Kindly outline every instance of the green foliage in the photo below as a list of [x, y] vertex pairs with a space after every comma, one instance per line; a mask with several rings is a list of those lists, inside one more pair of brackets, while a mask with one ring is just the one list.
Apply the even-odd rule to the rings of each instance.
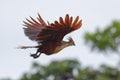
[[13, 80], [9, 78], [3, 78], [1, 79], [0, 80]]
[[112, 50], [112, 51], [116, 51], [117, 53], [119, 46], [120, 48], [120, 22], [118, 21], [113, 21], [111, 25], [107, 26], [104, 30], [100, 30], [98, 27], [94, 33], [92, 33], [86, 32], [84, 36], [85, 41], [91, 45], [92, 46], [91, 49], [97, 49], [101, 51]]
[[80, 66], [80, 65], [77, 60], [66, 60], [62, 61], [54, 61], [49, 64], [50, 65], [45, 66], [38, 64], [40, 63], [34, 62], [32, 65], [32, 67], [31, 72], [24, 73], [24, 74], [21, 78], [20, 80], [66, 80], [72, 78], [73, 80], [73, 73], [74, 69], [78, 69]]
[[92, 69], [91, 67], [81, 68], [80, 65], [77, 60], [65, 60], [61, 61], [53, 61], [48, 65], [44, 66], [40, 64], [35, 62], [32, 64], [32, 68], [30, 72], [25, 73], [21, 78], [20, 80], [120, 80], [120, 72], [117, 68], [113, 68], [106, 65], [105, 64], [101, 65], [99, 69], [97, 70]]
[[[31, 68], [30, 71], [26, 72], [22, 75], [20, 79], [16, 79], [19, 80], [120, 80], [120, 72], [117, 68], [113, 68], [106, 65], [105, 64], [101, 65], [99, 69], [97, 70], [92, 69], [94, 68], [89, 67], [83, 68], [81, 67], [79, 62], [76, 60], [64, 60], [62, 61], [53, 61], [48, 65], [42, 65], [36, 62], [33, 63]], [[13, 79], [9, 79], [5, 78], [7, 79], [0, 79], [1, 80], [11, 80]]]

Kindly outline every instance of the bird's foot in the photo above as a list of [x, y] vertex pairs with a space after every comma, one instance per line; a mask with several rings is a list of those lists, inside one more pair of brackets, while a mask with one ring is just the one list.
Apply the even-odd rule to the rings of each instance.
[[35, 54], [30, 54], [30, 56], [34, 58], [34, 59], [39, 57], [41, 53], [37, 54], [39, 53]]

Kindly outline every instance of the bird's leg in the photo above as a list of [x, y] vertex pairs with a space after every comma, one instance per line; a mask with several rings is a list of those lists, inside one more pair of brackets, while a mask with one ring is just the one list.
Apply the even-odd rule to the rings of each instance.
[[41, 53], [39, 51], [38, 53], [38, 49], [37, 52], [34, 54], [30, 54], [30, 56], [34, 58], [38, 58], [39, 57]]

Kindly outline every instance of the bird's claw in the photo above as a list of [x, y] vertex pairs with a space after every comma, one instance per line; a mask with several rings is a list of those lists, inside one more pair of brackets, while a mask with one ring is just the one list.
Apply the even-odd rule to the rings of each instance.
[[41, 55], [39, 54], [31, 54], [30, 52], [30, 56], [34, 58], [37, 58]]

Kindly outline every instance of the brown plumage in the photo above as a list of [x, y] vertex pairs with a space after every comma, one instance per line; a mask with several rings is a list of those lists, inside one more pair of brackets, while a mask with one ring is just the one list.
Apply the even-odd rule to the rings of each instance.
[[64, 21], [62, 17], [59, 18], [59, 21], [54, 21], [54, 23], [49, 23], [48, 21], [48, 24], [43, 20], [39, 14], [38, 13], [37, 21], [31, 17], [30, 16], [31, 20], [27, 19], [25, 20], [27, 21], [23, 21], [24, 23], [25, 28], [23, 28], [24, 30], [25, 35], [31, 40], [38, 42], [38, 46], [20, 46], [19, 48], [23, 49], [30, 48], [37, 48], [37, 52], [35, 54], [31, 54], [31, 55], [33, 58], [37, 58], [39, 57], [41, 53], [43, 53], [47, 55], [50, 55], [58, 52], [66, 47], [73, 45], [74, 45], [74, 42], [71, 37], [67, 40], [69, 40], [68, 42], [64, 41], [63, 40], [64, 36], [69, 33], [80, 28], [82, 24], [82, 20], [79, 20], [79, 16], [76, 17], [74, 21], [73, 22], [73, 17], [70, 17], [67, 13], [66, 15]]

